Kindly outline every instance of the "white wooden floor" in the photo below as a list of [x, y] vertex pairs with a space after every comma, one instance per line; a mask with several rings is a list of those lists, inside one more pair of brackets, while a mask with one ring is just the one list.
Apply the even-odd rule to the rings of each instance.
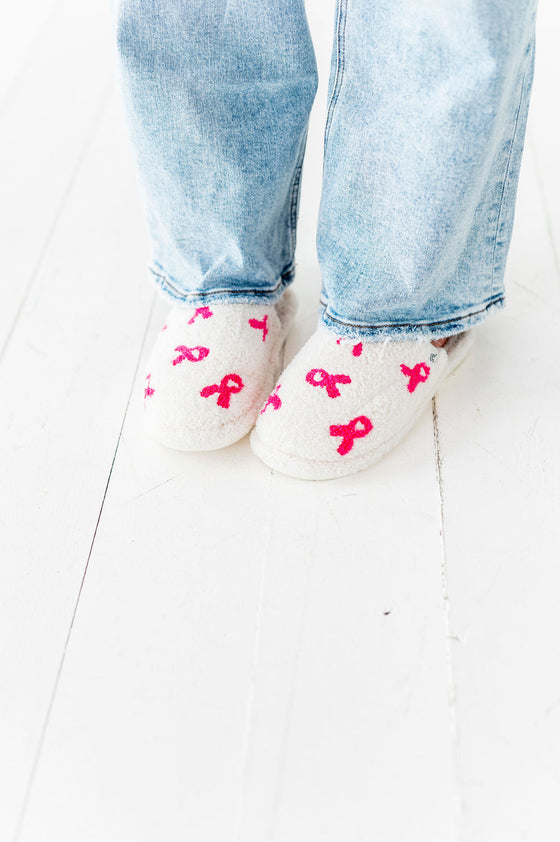
[[[0, 324], [0, 840], [6, 842], [558, 842], [560, 835], [560, 160], [559, 57], [560, 14], [555, 0], [541, 0], [536, 78], [507, 280], [508, 308], [479, 328], [477, 347], [400, 448], [369, 472], [328, 483], [300, 482], [272, 473], [252, 456], [247, 439], [224, 451], [193, 455], [167, 451], [145, 439], [141, 430], [143, 364], [167, 307], [146, 278], [147, 249], [136, 180], [115, 84], [109, 13], [104, 4], [78, 0], [29, 0], [3, 9], [0, 39], [0, 221], [2, 262]], [[332, 0], [307, 0], [322, 82], [312, 120], [303, 188], [298, 258], [299, 323], [288, 344], [291, 357], [314, 328], [319, 284], [314, 245], [327, 74], [332, 32]]]

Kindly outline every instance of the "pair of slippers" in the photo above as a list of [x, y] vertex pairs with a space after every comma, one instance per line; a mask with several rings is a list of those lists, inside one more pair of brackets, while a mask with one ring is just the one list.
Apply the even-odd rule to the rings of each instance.
[[273, 305], [222, 303], [171, 309], [155, 344], [144, 381], [144, 414], [146, 431], [169, 448], [191, 451], [219, 449], [243, 438], [252, 428], [251, 445], [256, 455], [275, 470], [303, 479], [326, 479], [340, 477], [367, 468], [393, 448], [415, 423], [441, 383], [464, 358], [473, 343], [472, 330], [450, 337], [443, 348], [435, 348], [429, 339], [406, 341], [366, 342], [339, 338], [321, 325], [282, 373], [284, 341], [295, 314], [295, 302], [290, 289]]

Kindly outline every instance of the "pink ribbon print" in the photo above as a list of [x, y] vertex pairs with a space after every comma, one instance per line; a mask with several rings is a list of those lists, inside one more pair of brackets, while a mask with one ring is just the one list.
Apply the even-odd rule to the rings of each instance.
[[[343, 374], [330, 374], [323, 369], [313, 369], [308, 372], [306, 376], [306, 382], [314, 386], [324, 387], [327, 393], [330, 398], [335, 398], [341, 395], [337, 383], [346, 384], [351, 382], [351, 378], [347, 375]], [[321, 379], [316, 379], [318, 374]]]
[[413, 393], [419, 384], [426, 381], [430, 373], [430, 368], [426, 363], [422, 362], [415, 365], [412, 369], [402, 363], [400, 367], [402, 373], [410, 379], [407, 386], [409, 392]]
[[372, 422], [365, 416], [358, 416], [352, 420], [347, 424], [330, 426], [330, 436], [342, 437], [342, 441], [338, 447], [337, 450], [340, 455], [345, 455], [352, 449], [355, 439], [362, 438], [369, 434], [373, 428]]
[[209, 307], [205, 306], [195, 309], [194, 315], [188, 320], [187, 324], [193, 324], [198, 315], [199, 316], [204, 319], [210, 318], [213, 314]]
[[224, 376], [221, 380], [219, 384], [215, 384], [204, 387], [199, 394], [204, 397], [208, 397], [218, 392], [217, 405], [223, 408], [229, 408], [230, 404], [231, 395], [240, 392], [244, 386], [242, 379], [239, 375], [232, 373]]
[[248, 320], [249, 325], [254, 329], [258, 329], [263, 331], [262, 340], [264, 342], [266, 338], [268, 331], [267, 321], [268, 319], [268, 315], [265, 315], [262, 320], [252, 318]]
[[144, 379], [148, 381], [144, 391], [144, 399], [152, 395], [153, 395], [155, 390], [150, 386], [150, 383], [151, 373], [148, 373]]
[[193, 362], [197, 362], [206, 358], [210, 352], [208, 348], [201, 346], [195, 346], [191, 348], [179, 345], [173, 350], [180, 352], [178, 357], [173, 360], [173, 365], [176, 365], [186, 360]]
[[264, 413], [268, 406], [272, 406], [273, 410], [278, 410], [282, 406], [282, 402], [278, 394], [281, 384], [278, 384], [271, 395], [268, 398], [265, 404], [261, 410], [260, 415]]
[[[357, 357], [361, 355], [363, 348], [363, 344], [360, 342], [354, 345], [353, 344], [352, 352], [353, 356]], [[342, 336], [336, 340], [336, 343], [340, 345], [343, 340]]]

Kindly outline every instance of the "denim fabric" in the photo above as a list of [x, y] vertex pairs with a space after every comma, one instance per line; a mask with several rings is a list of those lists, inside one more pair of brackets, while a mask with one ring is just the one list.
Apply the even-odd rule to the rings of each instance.
[[[317, 248], [323, 281], [320, 319], [337, 334], [372, 340], [446, 336], [476, 324], [504, 302], [503, 276], [510, 239], [534, 64], [535, 0], [338, 0], [336, 8]], [[299, 193], [309, 114], [317, 88], [316, 63], [302, 0], [119, 0], [117, 33], [123, 89], [143, 187], [152, 245], [152, 274], [166, 296], [178, 304], [217, 300], [274, 301], [293, 280]]]

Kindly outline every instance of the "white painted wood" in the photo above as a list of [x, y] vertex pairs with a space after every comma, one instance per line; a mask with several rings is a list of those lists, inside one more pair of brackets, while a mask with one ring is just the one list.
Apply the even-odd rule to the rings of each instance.
[[139, 429], [143, 375], [141, 371], [96, 542], [21, 840], [41, 839], [45, 829], [57, 840], [143, 840], [183, 838], [216, 839], [231, 835], [237, 813], [252, 662], [254, 628], [266, 542], [270, 478], [249, 455], [246, 441], [221, 453], [206, 455], [174, 454], [145, 441]]
[[2, 7], [2, 26], [0, 30], [0, 114], [8, 96], [13, 95], [20, 76], [25, 67], [33, 58], [40, 41], [52, 37], [51, 27], [57, 24], [62, 0], [26, 0], [20, 3], [4, 3]]
[[[114, 102], [100, 133], [92, 139], [91, 153], [69, 194], [42, 268], [23, 311], [0, 368], [3, 399], [0, 421], [0, 600], [0, 838], [11, 840], [35, 757], [112, 462], [153, 295], [145, 280], [145, 250], [136, 236], [141, 224], [138, 198], [128, 150]], [[115, 191], [114, 174], [119, 172], [119, 189]]]
[[[433, 449], [429, 415], [405, 444], [376, 471], [328, 484], [300, 484], [279, 476], [274, 483], [275, 510], [260, 634], [262, 664], [256, 683], [253, 732], [244, 801], [243, 840], [356, 840], [363, 842], [372, 838], [450, 840], [454, 825], [453, 763], [448, 715], [448, 685], [439, 566], [438, 501], [433, 475]], [[286, 552], [296, 510], [300, 515], [293, 545]]]
[[560, 837], [560, 672], [560, 644], [558, 602], [560, 590], [560, 448], [557, 437], [560, 412], [557, 335], [560, 313], [560, 281], [548, 232], [532, 155], [526, 154], [523, 167], [516, 223], [507, 272], [508, 306], [501, 315], [480, 327], [478, 344], [461, 375], [463, 388], [443, 390], [437, 401], [443, 459], [445, 542], [449, 585], [453, 664], [457, 693], [456, 709], [461, 801], [460, 842], [554, 842]]
[[[112, 33], [108, 3], [92, 3], [87, 0], [73, 0], [65, 3], [50, 16], [36, 38], [32, 38], [27, 57], [18, 73], [17, 81], [0, 112], [0, 180], [2, 195], [0, 206], [0, 251], [2, 255], [2, 306], [0, 310], [0, 356], [28, 290], [34, 282], [66, 198], [67, 191], [78, 170], [112, 84]], [[10, 7], [22, 24], [27, 4], [10, 3]], [[33, 15], [30, 9], [29, 32], [33, 29]], [[9, 27], [2, 30], [4, 39], [9, 39]]]
[[560, 30], [560, 6], [553, 0], [540, 0], [537, 22], [536, 77], [532, 98], [529, 131], [529, 144], [535, 150], [536, 169], [539, 185], [544, 197], [546, 223], [554, 251], [557, 270], [560, 275], [560, 158], [558, 151], [560, 132], [560, 109], [557, 104], [558, 94], [558, 81], [560, 77], [560, 63], [558, 55], [558, 34]]

